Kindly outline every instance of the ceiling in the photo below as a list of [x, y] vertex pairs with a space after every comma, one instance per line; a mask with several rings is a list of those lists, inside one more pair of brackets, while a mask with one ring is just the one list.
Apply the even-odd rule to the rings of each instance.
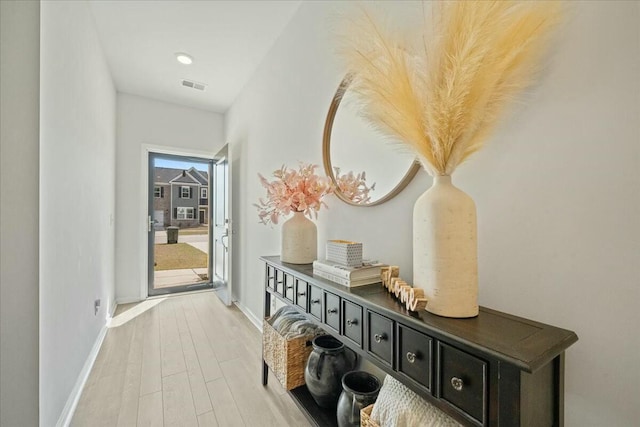
[[[116, 86], [119, 91], [143, 96], [159, 100], [222, 113], [228, 109], [300, 5], [301, 1], [148, 1], [115, 1], [91, 0], [89, 4], [95, 19], [97, 30]], [[207, 85], [204, 92], [182, 86], [182, 79], [187, 79]], [[175, 56], [176, 52], [186, 52], [195, 59], [191, 65], [180, 64]]]

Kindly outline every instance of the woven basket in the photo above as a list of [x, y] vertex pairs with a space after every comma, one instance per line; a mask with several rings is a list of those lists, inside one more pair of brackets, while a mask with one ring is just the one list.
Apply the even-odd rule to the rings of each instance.
[[312, 349], [311, 343], [315, 335], [309, 335], [287, 340], [283, 337], [271, 326], [267, 317], [263, 323], [263, 357], [265, 362], [270, 368], [278, 380], [286, 390], [291, 390], [305, 384], [304, 373], [307, 361]]
[[363, 427], [380, 427], [377, 423], [372, 420], [370, 416], [373, 408], [374, 404], [372, 404], [362, 409], [360, 413], [360, 426]]

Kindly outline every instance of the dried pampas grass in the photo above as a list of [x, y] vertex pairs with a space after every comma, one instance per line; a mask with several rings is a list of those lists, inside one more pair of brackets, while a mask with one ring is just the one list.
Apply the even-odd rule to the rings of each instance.
[[360, 103], [364, 117], [386, 135], [400, 140], [416, 152], [426, 170], [432, 175], [450, 175], [458, 165], [481, 148], [509, 101], [532, 82], [552, 30], [559, 21], [561, 2], [505, 1], [466, 1], [439, 3], [434, 6], [429, 34], [423, 33], [416, 46], [409, 45], [406, 40], [386, 33], [363, 8], [359, 18], [350, 21], [340, 51], [353, 78], [350, 86]]

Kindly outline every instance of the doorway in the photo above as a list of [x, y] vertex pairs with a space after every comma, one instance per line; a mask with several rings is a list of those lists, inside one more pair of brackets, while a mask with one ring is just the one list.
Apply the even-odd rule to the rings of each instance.
[[179, 292], [213, 288], [213, 264], [212, 235], [210, 215], [213, 204], [209, 195], [212, 184], [211, 179], [214, 163], [212, 159], [154, 153], [149, 153], [148, 248], [148, 295], [153, 296]]

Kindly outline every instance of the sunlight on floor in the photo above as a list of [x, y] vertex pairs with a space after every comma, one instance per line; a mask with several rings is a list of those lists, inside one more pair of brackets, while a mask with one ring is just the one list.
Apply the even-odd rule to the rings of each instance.
[[117, 327], [121, 326], [148, 310], [158, 305], [163, 302], [167, 298], [156, 298], [154, 299], [146, 300], [136, 305], [130, 309], [112, 318], [108, 325], [109, 328]]

